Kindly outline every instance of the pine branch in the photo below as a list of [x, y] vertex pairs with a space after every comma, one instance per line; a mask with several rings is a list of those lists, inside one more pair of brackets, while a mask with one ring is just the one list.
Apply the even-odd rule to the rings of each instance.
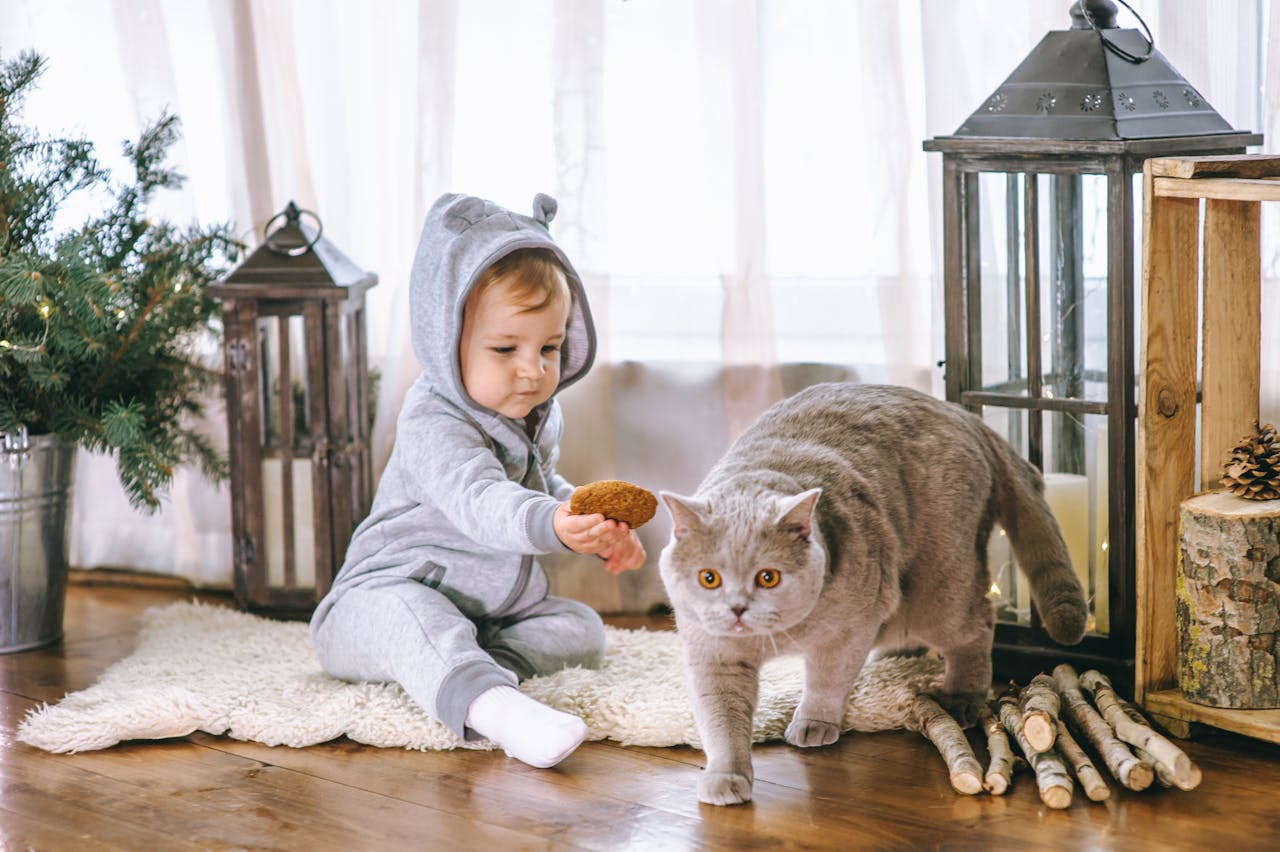
[[[0, 63], [0, 430], [26, 424], [35, 434], [51, 432], [84, 447], [115, 454], [120, 481], [134, 506], [155, 509], [176, 465], [193, 460], [211, 477], [225, 476], [226, 464], [209, 441], [188, 424], [203, 413], [203, 393], [220, 385], [220, 374], [200, 364], [192, 353], [197, 335], [217, 335], [217, 306], [204, 289], [225, 271], [241, 249], [229, 225], [182, 229], [149, 219], [146, 206], [154, 192], [181, 186], [184, 177], [167, 164], [167, 152], [180, 135], [178, 118], [164, 113], [123, 149], [134, 173], [131, 180], [115, 183], [97, 161], [91, 144], [81, 139], [45, 138], [16, 122], [18, 106], [43, 69], [43, 59], [25, 52], [14, 60]], [[53, 233], [54, 222], [68, 197], [84, 190], [106, 199], [98, 214], [67, 234]]]
[[100, 392], [111, 374], [141, 333], [143, 326], [163, 297], [164, 293], [163, 284], [153, 288], [147, 303], [134, 322], [129, 332], [116, 350], [110, 356], [108, 365], [92, 387], [95, 395]]

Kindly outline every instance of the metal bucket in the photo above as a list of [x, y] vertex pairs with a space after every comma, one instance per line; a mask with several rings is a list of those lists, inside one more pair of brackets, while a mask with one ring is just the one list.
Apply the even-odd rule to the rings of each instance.
[[53, 435], [29, 437], [24, 432], [0, 435], [0, 653], [22, 651], [53, 643], [62, 638], [69, 555], [68, 517], [74, 469], [75, 446]]

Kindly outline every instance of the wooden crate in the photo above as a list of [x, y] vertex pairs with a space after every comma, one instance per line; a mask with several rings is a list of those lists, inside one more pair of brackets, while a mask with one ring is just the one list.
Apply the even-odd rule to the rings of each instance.
[[[1280, 743], [1280, 710], [1227, 710], [1187, 702], [1178, 689], [1175, 583], [1178, 556], [1178, 515], [1181, 502], [1195, 493], [1217, 486], [1221, 462], [1239, 437], [1248, 432], [1259, 413], [1261, 248], [1260, 217], [1262, 201], [1280, 201], [1280, 157], [1265, 155], [1148, 160], [1144, 169], [1144, 228], [1137, 444], [1136, 533], [1136, 621], [1135, 700], [1183, 736], [1193, 722]], [[1197, 378], [1200, 386], [1200, 476], [1196, 477]], [[1197, 377], [1198, 331], [1202, 333], [1202, 356]]]

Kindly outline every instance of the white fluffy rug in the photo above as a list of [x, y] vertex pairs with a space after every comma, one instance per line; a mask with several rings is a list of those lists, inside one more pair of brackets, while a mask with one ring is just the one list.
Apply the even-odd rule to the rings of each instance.
[[[181, 737], [197, 730], [270, 745], [309, 746], [344, 736], [369, 745], [423, 750], [490, 747], [488, 743], [465, 743], [423, 712], [395, 684], [343, 682], [324, 674], [311, 647], [305, 623], [273, 621], [232, 610], [192, 602], [147, 610], [134, 654], [111, 666], [95, 685], [30, 712], [19, 727], [19, 740], [54, 753], [103, 749], [125, 740]], [[524, 682], [520, 689], [544, 703], [581, 716], [589, 725], [589, 737], [640, 746], [699, 745], [684, 684], [680, 643], [676, 633], [608, 628], [608, 653], [602, 670], [570, 669]], [[868, 731], [907, 727], [906, 709], [915, 694], [938, 687], [941, 663], [930, 658], [893, 657], [868, 663], [848, 703], [844, 729]], [[771, 661], [763, 668], [754, 735], [757, 742], [780, 738], [799, 700], [803, 681], [802, 661], [792, 656]]]

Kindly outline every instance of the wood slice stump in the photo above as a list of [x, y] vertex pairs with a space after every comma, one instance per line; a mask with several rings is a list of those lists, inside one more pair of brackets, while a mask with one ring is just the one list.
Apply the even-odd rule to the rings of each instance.
[[1193, 702], [1218, 707], [1242, 709], [1280, 708], [1280, 667], [1276, 664], [1280, 646], [1280, 500], [1252, 501], [1221, 491], [1195, 495], [1180, 506], [1180, 555], [1177, 576], [1177, 617], [1179, 641], [1179, 685], [1184, 697]]

